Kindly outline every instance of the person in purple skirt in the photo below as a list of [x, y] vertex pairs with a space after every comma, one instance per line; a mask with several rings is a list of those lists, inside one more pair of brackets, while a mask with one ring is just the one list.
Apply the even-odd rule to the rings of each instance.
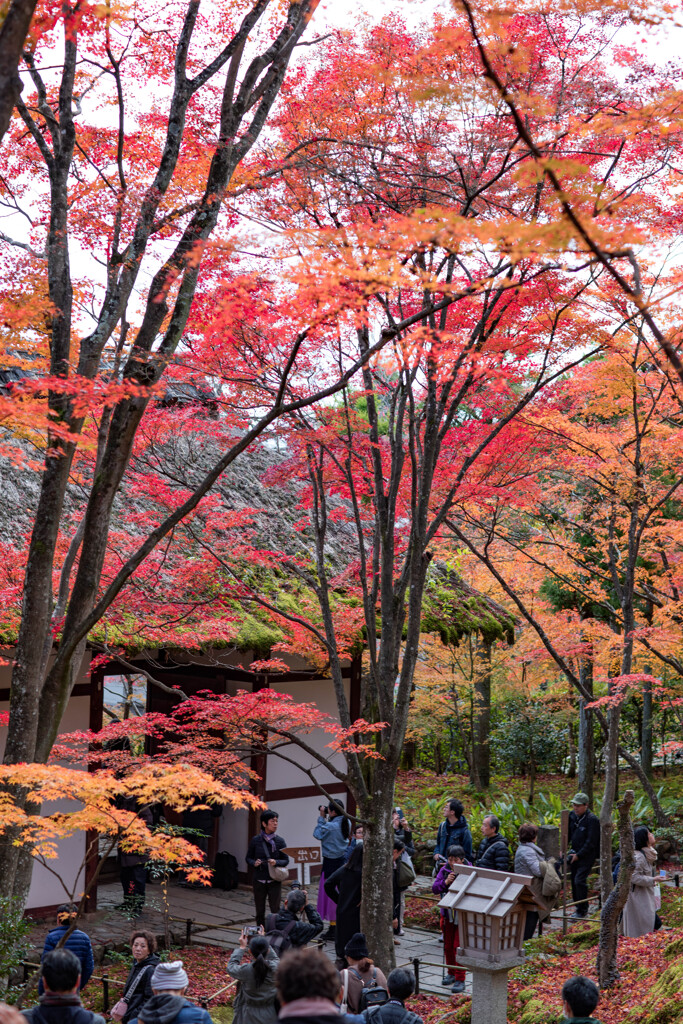
[[336, 905], [325, 893], [325, 879], [329, 879], [334, 872], [344, 864], [350, 833], [350, 820], [345, 816], [343, 805], [336, 800], [327, 806], [321, 804], [318, 808], [319, 815], [317, 824], [312, 835], [321, 842], [322, 854], [322, 871], [318, 895], [317, 910], [321, 917], [329, 921], [328, 931], [321, 938], [325, 941], [334, 941], [336, 932]]

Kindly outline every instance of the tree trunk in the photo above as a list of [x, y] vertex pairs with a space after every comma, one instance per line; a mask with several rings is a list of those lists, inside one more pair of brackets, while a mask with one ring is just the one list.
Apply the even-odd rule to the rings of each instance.
[[620, 707], [615, 704], [610, 709], [608, 715], [608, 735], [605, 747], [605, 785], [600, 817], [600, 888], [603, 905], [605, 904], [613, 888], [611, 860], [612, 856], [612, 839], [613, 827], [612, 816], [614, 805], [618, 768], [618, 738], [620, 718]]
[[395, 773], [383, 762], [375, 766], [373, 773], [373, 793], [360, 807], [361, 814], [367, 823], [364, 827], [362, 895], [361, 906], [361, 929], [367, 937], [371, 955], [380, 968], [386, 973], [395, 966], [395, 950], [391, 925], [393, 898], [392, 850], [394, 838], [391, 815], [393, 807]]
[[569, 758], [569, 766], [567, 774], [568, 778], [572, 779], [576, 778], [577, 770], [577, 752], [575, 738], [575, 725], [573, 721], [569, 721], [567, 730], [568, 736]]
[[618, 932], [617, 928], [619, 916], [628, 898], [634, 865], [634, 844], [630, 816], [630, 809], [634, 802], [634, 794], [632, 790], [627, 790], [618, 806], [619, 812], [618, 828], [620, 841], [621, 862], [617, 883], [603, 904], [601, 918], [597, 965], [597, 969], [600, 987], [604, 989], [611, 987], [619, 977], [617, 961]]
[[[590, 702], [586, 697], [580, 697], [579, 704], [578, 769], [578, 788], [587, 794], [592, 805], [594, 794], [594, 766], [595, 756], [593, 736], [593, 714], [587, 707]], [[592, 651], [590, 650], [580, 657], [579, 678], [582, 685], [592, 696], [593, 692], [593, 662]]]
[[478, 790], [487, 790], [490, 784], [490, 747], [489, 743], [490, 731], [491, 697], [491, 643], [482, 641], [478, 651], [473, 689], [472, 761], [470, 775], [472, 785]]
[[[652, 684], [649, 679], [643, 683], [642, 698], [642, 721], [640, 762], [644, 772], [648, 778], [652, 779], [653, 718]], [[644, 672], [651, 673], [650, 667], [645, 667]]]

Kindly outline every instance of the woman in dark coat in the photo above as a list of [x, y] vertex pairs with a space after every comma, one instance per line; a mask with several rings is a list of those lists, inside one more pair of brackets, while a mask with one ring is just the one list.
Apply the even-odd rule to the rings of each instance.
[[114, 1020], [120, 1020], [125, 1024], [138, 1017], [143, 1004], [153, 996], [151, 981], [154, 970], [160, 959], [156, 952], [157, 944], [155, 936], [151, 932], [138, 930], [131, 934], [130, 942], [133, 959], [133, 964], [126, 981], [122, 995], [122, 999], [126, 1001], [127, 1007], [125, 1014], [121, 1017], [112, 1015]]
[[348, 862], [334, 872], [325, 882], [325, 892], [337, 905], [335, 947], [338, 958], [343, 959], [345, 947], [352, 936], [360, 931], [360, 910], [362, 887], [363, 846], [361, 842], [355, 848]]

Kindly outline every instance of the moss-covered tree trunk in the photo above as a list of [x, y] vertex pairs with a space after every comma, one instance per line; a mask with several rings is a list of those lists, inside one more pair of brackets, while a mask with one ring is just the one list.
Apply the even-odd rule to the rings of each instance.
[[617, 883], [603, 904], [601, 919], [597, 964], [599, 983], [601, 988], [609, 988], [619, 979], [617, 957], [618, 935], [618, 920], [629, 894], [634, 865], [634, 843], [630, 815], [630, 810], [634, 802], [634, 794], [632, 790], [627, 790], [618, 805], [619, 815], [618, 826], [621, 860]]

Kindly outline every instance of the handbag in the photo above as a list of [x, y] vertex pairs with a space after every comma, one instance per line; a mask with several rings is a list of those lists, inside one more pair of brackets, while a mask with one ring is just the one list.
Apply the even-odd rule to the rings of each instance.
[[349, 976], [349, 972], [347, 968], [341, 972], [344, 978], [343, 991], [339, 1014], [346, 1014], [348, 1011], [348, 998]]
[[558, 894], [562, 887], [562, 882], [553, 864], [548, 861], [541, 861], [540, 866], [543, 878], [542, 885], [542, 894], [545, 898], [554, 899]]
[[657, 911], [661, 909], [661, 887], [659, 882], [654, 883], [654, 902], [655, 910]]
[[128, 1010], [128, 1001], [134, 993], [142, 979], [153, 966], [149, 965], [139, 972], [128, 992], [124, 992], [124, 996], [117, 1001], [111, 1009], [110, 1014], [114, 1020], [122, 1020]]
[[287, 881], [289, 877], [289, 872], [287, 868], [274, 865], [268, 864], [268, 869], [270, 877], [273, 881], [282, 882]]
[[265, 859], [267, 863], [269, 876], [272, 881], [283, 883], [289, 879], [289, 872], [287, 868], [282, 867], [268, 863], [269, 859], [274, 858], [278, 851], [274, 843], [270, 843], [262, 836], [262, 841], [265, 854]]

